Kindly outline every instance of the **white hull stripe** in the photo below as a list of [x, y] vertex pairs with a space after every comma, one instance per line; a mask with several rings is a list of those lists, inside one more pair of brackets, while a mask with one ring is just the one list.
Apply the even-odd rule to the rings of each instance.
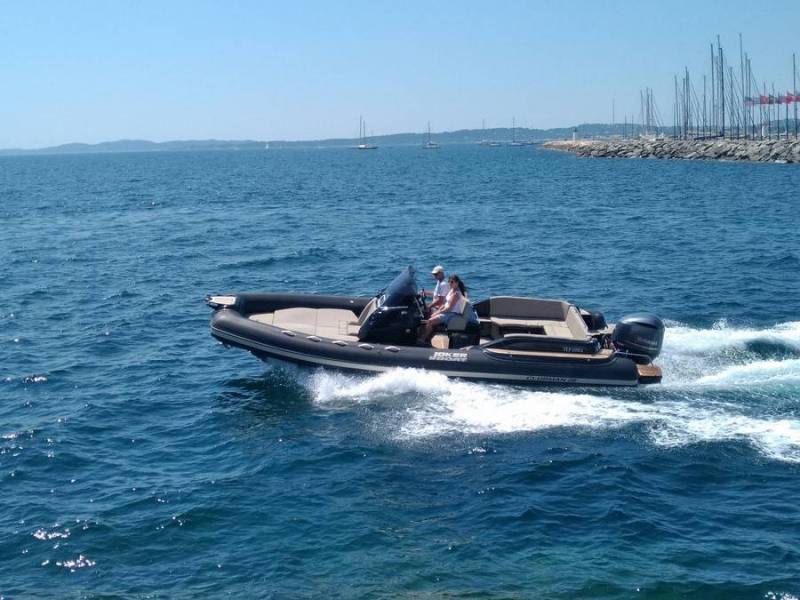
[[[335, 368], [357, 370], [372, 372], [384, 372], [403, 366], [399, 365], [389, 366], [351, 362], [320, 357], [312, 354], [306, 354], [280, 347], [273, 346], [212, 327], [212, 331], [215, 335], [270, 354], [297, 361]], [[556, 384], [560, 383], [613, 386], [636, 386], [638, 381], [626, 381], [606, 379], [599, 380], [593, 379], [542, 376], [505, 373], [489, 373], [481, 372], [449, 371], [437, 368], [431, 370], [449, 377], [471, 378], [486, 380], [497, 380], [527, 382], [550, 383]]]

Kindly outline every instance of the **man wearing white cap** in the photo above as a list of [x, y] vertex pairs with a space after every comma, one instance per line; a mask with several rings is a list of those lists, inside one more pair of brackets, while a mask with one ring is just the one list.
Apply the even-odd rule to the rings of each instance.
[[445, 272], [443, 266], [437, 265], [432, 269], [431, 274], [437, 282], [433, 292], [426, 292], [426, 295], [432, 295], [433, 300], [429, 308], [432, 311], [439, 307], [444, 305], [447, 295], [450, 290], [446, 281]]

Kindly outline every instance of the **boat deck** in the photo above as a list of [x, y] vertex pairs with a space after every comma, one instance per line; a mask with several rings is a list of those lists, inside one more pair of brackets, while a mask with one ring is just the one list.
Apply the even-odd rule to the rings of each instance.
[[[538, 340], [572, 340], [583, 342], [593, 339], [577, 308], [570, 304], [554, 301], [526, 302], [524, 309], [520, 308], [518, 300], [508, 298], [504, 304], [500, 304], [501, 314], [480, 317], [480, 346], [489, 345], [497, 340], [510, 338]], [[376, 307], [376, 302], [371, 302], [358, 316], [354, 311], [342, 308], [320, 308], [294, 307], [247, 315], [248, 320], [309, 336], [314, 336], [349, 343], [358, 343], [358, 330]], [[592, 358], [605, 361], [609, 356], [608, 352], [576, 349], [563, 353], [550, 350], [486, 348], [497, 356], [567, 356], [583, 359]], [[449, 339], [447, 333], [438, 333], [431, 339], [431, 346], [440, 350], [449, 350]]]
[[346, 341], [357, 342], [360, 325], [359, 318], [354, 312], [346, 309], [313, 308], [297, 307], [268, 312], [249, 315], [248, 319], [261, 323], [304, 334]]

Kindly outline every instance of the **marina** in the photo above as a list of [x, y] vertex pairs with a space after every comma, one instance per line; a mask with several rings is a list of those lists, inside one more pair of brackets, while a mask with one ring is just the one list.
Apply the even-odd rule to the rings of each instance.
[[[738, 35], [738, 60], [725, 50], [718, 35], [715, 43], [710, 44], [709, 70], [698, 77], [693, 77], [688, 67], [673, 77], [674, 93], [671, 104], [672, 120], [671, 126], [667, 126], [664, 116], [656, 101], [652, 88], [647, 87], [639, 92], [639, 115], [624, 114], [621, 134], [624, 139], [666, 137], [678, 140], [702, 140], [717, 139], [761, 141], [799, 139], [800, 125], [798, 118], [798, 70], [796, 54], [792, 54], [786, 69], [790, 74], [782, 84], [759, 82], [753, 68], [752, 56], [744, 50], [742, 35]], [[612, 98], [612, 126], [615, 122], [615, 100]]]

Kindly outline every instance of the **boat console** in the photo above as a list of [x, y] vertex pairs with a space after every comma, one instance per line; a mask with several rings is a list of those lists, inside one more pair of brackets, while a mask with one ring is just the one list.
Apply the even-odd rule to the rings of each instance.
[[419, 326], [424, 317], [424, 303], [418, 291], [413, 267], [407, 267], [372, 301], [369, 314], [365, 316], [358, 332], [358, 339], [363, 342], [406, 345], [415, 345]]

